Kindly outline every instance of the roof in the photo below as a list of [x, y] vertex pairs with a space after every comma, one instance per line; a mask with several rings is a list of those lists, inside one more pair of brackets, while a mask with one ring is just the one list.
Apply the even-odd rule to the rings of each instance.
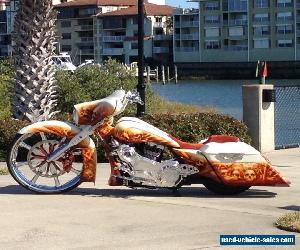
[[[166, 5], [158, 5], [150, 3], [145, 3], [144, 5], [145, 11], [145, 15], [150, 16], [160, 15], [163, 16], [169, 16], [173, 14], [174, 8], [170, 6]], [[115, 16], [133, 16], [138, 15], [138, 6], [136, 5], [130, 7], [114, 11], [110, 12], [102, 13], [97, 14], [96, 16], [100, 17]]]
[[55, 5], [56, 9], [58, 7], [66, 7], [85, 6], [132, 6], [137, 4], [137, 0], [74, 0], [72, 1], [63, 3]]

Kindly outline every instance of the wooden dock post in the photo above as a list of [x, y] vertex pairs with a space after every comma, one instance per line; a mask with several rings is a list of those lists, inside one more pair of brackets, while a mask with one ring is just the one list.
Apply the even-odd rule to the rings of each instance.
[[147, 84], [150, 84], [151, 83], [150, 74], [150, 66], [147, 66]]
[[159, 74], [158, 70], [159, 72], [159, 68], [157, 65], [156, 70], [156, 81], [158, 84], [159, 80]]
[[165, 70], [164, 65], [161, 66], [162, 72], [162, 81], [165, 86], [166, 83], [165, 74]]
[[177, 65], [174, 66], [175, 78], [175, 84], [179, 83], [178, 82], [178, 72]]
[[167, 67], [167, 81], [169, 84], [170, 80], [170, 70], [168, 65]]

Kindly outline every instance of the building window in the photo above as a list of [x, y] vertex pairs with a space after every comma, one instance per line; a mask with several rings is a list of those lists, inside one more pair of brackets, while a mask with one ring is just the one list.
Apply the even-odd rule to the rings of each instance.
[[277, 21], [288, 21], [292, 20], [292, 12], [278, 12], [277, 15]]
[[247, 11], [247, 4], [248, 0], [228, 0], [228, 10], [231, 11]]
[[205, 41], [205, 49], [220, 49], [220, 41], [216, 40], [213, 40], [209, 41]]
[[262, 13], [260, 14], [255, 14], [254, 17], [254, 21], [257, 22], [265, 22], [269, 21], [269, 14], [267, 13]]
[[277, 7], [292, 7], [293, 5], [292, 4], [292, 0], [277, 0]]
[[280, 47], [292, 47], [293, 45], [293, 41], [291, 40], [278, 40], [277, 42], [277, 46]]
[[269, 6], [269, 0], [255, 0], [254, 3], [254, 7], [257, 8], [268, 8]]
[[61, 47], [61, 51], [64, 52], [70, 52], [72, 50], [72, 46], [70, 45], [62, 45]]
[[256, 35], [269, 35], [270, 33], [270, 31], [269, 26], [257, 26], [259, 27], [254, 27], [253, 29], [253, 33]]
[[244, 32], [243, 27], [230, 27], [229, 30], [229, 36], [243, 36], [244, 34]]
[[162, 17], [155, 17], [155, 22], [161, 23], [162, 21]]
[[206, 15], [205, 18], [205, 23], [208, 24], [215, 23], [219, 23], [219, 15]]
[[204, 9], [207, 10], [219, 10], [219, 2], [215, 1], [208, 1], [210, 2], [205, 2]]
[[138, 49], [138, 43], [136, 42], [131, 42], [131, 49], [134, 50]]
[[254, 48], [259, 48], [257, 49], [262, 48], [269, 48], [270, 43], [269, 40], [270, 39], [255, 39], [254, 42]]
[[289, 34], [293, 33], [293, 25], [277, 25], [277, 33], [280, 34]]
[[71, 33], [62, 33], [62, 39], [64, 40], [71, 39]]
[[62, 28], [71, 27], [71, 21], [61, 21], [61, 26]]
[[205, 31], [205, 36], [208, 37], [218, 37], [220, 35], [219, 28], [206, 28]]

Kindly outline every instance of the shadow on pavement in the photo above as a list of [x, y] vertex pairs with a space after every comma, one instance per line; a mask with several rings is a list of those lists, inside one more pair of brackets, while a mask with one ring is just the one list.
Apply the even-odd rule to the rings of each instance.
[[278, 207], [278, 208], [286, 210], [296, 211], [300, 211], [300, 206], [298, 205], [290, 205], [288, 206], [282, 207]]
[[241, 194], [237, 195], [227, 196], [217, 195], [209, 191], [203, 187], [182, 187], [178, 192], [174, 193], [170, 190], [166, 189], [109, 189], [99, 189], [83, 188], [79, 188], [70, 193], [72, 195], [97, 196], [101, 197], [124, 198], [129, 198], [135, 196], [158, 197], [183, 197], [206, 198], [271, 198], [275, 197], [278, 193], [270, 192], [265, 190], [251, 189]]
[[[135, 189], [118, 189], [114, 188], [110, 189], [83, 188], [78, 188], [72, 191], [66, 193], [63, 195], [77, 195], [97, 197], [125, 198], [129, 198], [135, 196], [158, 197], [183, 197], [206, 198], [269, 198], [276, 197], [277, 193], [266, 191], [268, 190], [255, 189], [251, 189], [243, 193], [238, 195], [226, 196], [217, 195], [209, 191], [203, 187], [182, 187], [178, 192], [174, 193], [168, 189], [141, 189], [143, 188]], [[0, 187], [0, 194], [33, 195], [35, 194], [18, 185], [8, 185], [10, 186]]]

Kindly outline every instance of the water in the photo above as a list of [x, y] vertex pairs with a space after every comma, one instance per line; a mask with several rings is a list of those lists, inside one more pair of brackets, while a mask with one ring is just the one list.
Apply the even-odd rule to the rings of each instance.
[[[182, 81], [178, 84], [171, 83], [166, 85], [158, 84], [152, 84], [153, 91], [168, 100], [201, 106], [208, 106], [216, 108], [220, 113], [232, 116], [237, 119], [242, 120], [243, 114], [242, 91], [242, 85], [247, 84], [255, 84], [258, 82], [254, 80], [201, 80], [197, 81]], [[276, 145], [291, 145], [300, 143], [299, 104], [300, 97], [298, 91], [289, 90], [289, 92], [285, 91], [283, 93], [287, 96], [282, 96], [282, 92], [279, 92], [275, 95], [278, 97], [275, 118], [275, 141]], [[277, 80], [267, 81], [267, 83], [274, 84], [275, 86], [290, 85], [300, 85], [300, 79], [296, 79], [294, 80]]]
[[[256, 84], [258, 80], [199, 80], [197, 81], [181, 81], [177, 84], [171, 83], [165, 85], [159, 84], [152, 84], [152, 89], [158, 94], [168, 100], [201, 106], [215, 107], [220, 113], [232, 116], [242, 121], [243, 112], [242, 95], [242, 85], [247, 84]], [[289, 85], [300, 84], [300, 79], [293, 80], [289, 79], [290, 80], [268, 80], [266, 84], [285, 85]]]

